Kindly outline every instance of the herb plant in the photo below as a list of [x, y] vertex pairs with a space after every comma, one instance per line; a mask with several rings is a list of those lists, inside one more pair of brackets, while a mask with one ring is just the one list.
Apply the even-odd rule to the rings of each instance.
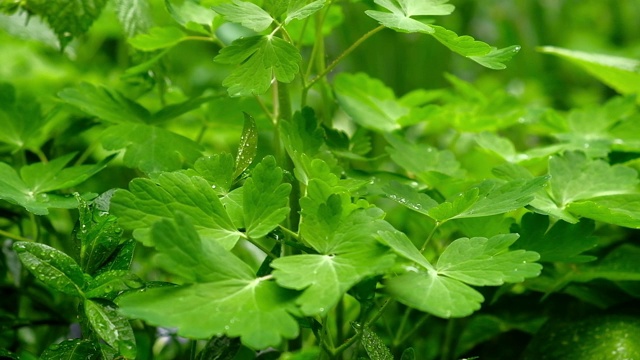
[[[608, 312], [588, 323], [601, 321], [638, 321], [632, 306], [637, 305], [640, 249], [632, 229], [640, 228], [640, 199], [637, 155], [640, 151], [639, 78], [636, 60], [548, 46], [539, 51], [570, 60], [619, 93], [601, 104], [563, 111], [519, 99], [498, 86], [491, 91], [447, 73], [448, 88], [413, 90], [399, 96], [373, 73], [341, 71], [342, 63], [379, 32], [431, 38], [475, 66], [502, 71], [521, 46], [498, 48], [437, 24], [456, 10], [448, 0], [333, 1], [329, 0], [199, 1], [53, 1], [0, 1], [7, 25], [27, 15], [34, 21], [20, 25], [56, 40], [62, 58], [82, 57], [82, 49], [91, 45], [93, 21], [121, 26], [111, 32], [121, 64], [78, 81], [73, 75], [47, 93], [30, 92], [9, 81], [0, 84], [0, 234], [3, 238], [3, 289], [0, 355], [16, 359], [361, 359], [454, 359], [477, 356], [535, 358], [541, 343], [566, 358], [567, 350], [543, 337], [560, 313], [567, 324], [587, 313]], [[328, 61], [331, 33], [350, 24], [343, 11], [354, 11], [371, 28]], [[637, 353], [637, 345], [628, 341], [615, 350], [623, 358]], [[205, 85], [184, 85], [188, 76], [205, 77]], [[511, 340], [513, 347], [496, 351], [494, 344]], [[182, 51], [208, 58], [206, 64]]]

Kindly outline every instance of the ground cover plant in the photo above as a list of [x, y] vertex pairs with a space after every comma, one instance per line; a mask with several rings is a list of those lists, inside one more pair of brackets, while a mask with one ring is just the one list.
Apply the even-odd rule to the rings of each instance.
[[[640, 111], [640, 61], [634, 59], [632, 20], [640, 11], [633, 1], [616, 3], [620, 11], [609, 13], [604, 3], [560, 1], [556, 7], [523, 2], [509, 7], [499, 1], [395, 0], [356, 1], [306, 0], [140, 0], [24, 1], [0, 0], [0, 53], [5, 54], [0, 79], [0, 217], [2, 292], [0, 303], [0, 356], [12, 359], [518, 359], [639, 359], [640, 229]], [[558, 13], [610, 14], [610, 22], [591, 34], [591, 42], [609, 31], [612, 44], [629, 47], [628, 54], [577, 50], [541, 31], [570, 25], [552, 17]], [[507, 20], [500, 38], [474, 28], [498, 27], [484, 9], [530, 16], [525, 22], [546, 42], [534, 50], [528, 30], [522, 33]], [[464, 34], [466, 30], [480, 39], [484, 33], [500, 47]]]

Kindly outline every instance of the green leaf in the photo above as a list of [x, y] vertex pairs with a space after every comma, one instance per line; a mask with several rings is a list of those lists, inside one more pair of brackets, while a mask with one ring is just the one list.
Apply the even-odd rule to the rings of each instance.
[[228, 250], [233, 247], [241, 235], [236, 229], [220, 201], [216, 193], [205, 179], [200, 177], [192, 177], [179, 173], [162, 173], [155, 181], [139, 178], [132, 181], [129, 186], [130, 191], [122, 190], [117, 190], [111, 201], [111, 211], [118, 219], [120, 225], [127, 229], [134, 230], [134, 237], [147, 245], [153, 245], [154, 241], [149, 233], [153, 224], [159, 220], [175, 218], [177, 213], [181, 212], [189, 215], [199, 234], [205, 241], [217, 241]]
[[517, 45], [514, 45], [499, 49], [494, 47], [493, 46], [488, 54], [480, 56], [469, 56], [470, 59], [483, 66], [495, 70], [501, 70], [506, 68], [506, 65], [504, 63], [509, 61], [521, 50], [521, 46]]
[[552, 156], [549, 161], [549, 167], [551, 194], [556, 203], [563, 207], [572, 202], [603, 196], [623, 194], [633, 192], [639, 182], [636, 170], [620, 165], [610, 165], [604, 161], [588, 159], [583, 152], [565, 152], [564, 155]]
[[563, 221], [558, 221], [549, 229], [549, 217], [537, 214], [529, 213], [523, 216], [518, 231], [521, 234], [519, 239], [510, 247], [513, 249], [524, 249], [537, 252], [540, 256], [540, 262], [571, 262], [575, 263], [591, 261], [597, 259], [593, 256], [585, 255], [580, 255], [585, 251], [589, 250], [597, 246], [597, 237], [591, 236], [595, 228], [594, 222], [587, 219], [582, 219], [578, 224], [570, 224]]
[[422, 266], [426, 269], [433, 270], [435, 269], [418, 250], [404, 232], [397, 231], [379, 231], [377, 239], [385, 245], [393, 249], [395, 253]]
[[257, 153], [258, 132], [254, 118], [250, 115], [244, 112], [244, 124], [237, 154], [235, 163], [236, 167], [234, 177], [237, 177], [243, 173], [252, 163]]
[[9, 144], [14, 151], [27, 148], [38, 147], [38, 135], [42, 130], [48, 119], [41, 115], [40, 104], [35, 99], [25, 98], [16, 98], [15, 88], [10, 84], [0, 82], [0, 128], [4, 129], [0, 133], [0, 143], [4, 143]]
[[149, 120], [149, 124], [157, 124], [165, 122], [171, 120], [198, 108], [202, 105], [213, 100], [217, 98], [216, 96], [198, 96], [200, 97], [195, 97], [182, 102], [169, 105], [164, 107], [160, 110], [153, 114]]
[[412, 18], [412, 16], [425, 16], [448, 15], [452, 13], [455, 8], [453, 5], [447, 4], [448, 0], [375, 0], [375, 3], [390, 11], [392, 13], [370, 10], [364, 11], [367, 15], [378, 21], [383, 25], [396, 31], [409, 33], [418, 32], [430, 34], [434, 32], [431, 26]]
[[105, 0], [81, 0], [70, 2], [63, 0], [29, 0], [28, 3], [29, 10], [39, 15], [45, 19], [57, 35], [60, 42], [61, 48], [65, 48], [68, 43], [75, 37], [82, 35], [87, 31], [95, 19], [99, 16], [107, 1]]
[[324, 7], [326, 0], [317, 0], [307, 4], [307, 0], [290, 0], [287, 10], [287, 15], [284, 21], [285, 24], [287, 24], [294, 19], [299, 20], [305, 19]]
[[65, 340], [57, 344], [52, 344], [44, 351], [40, 357], [40, 359], [55, 360], [97, 360], [101, 359], [99, 345], [95, 341], [84, 339], [74, 339], [72, 340]]
[[579, 66], [592, 75], [621, 94], [635, 94], [640, 93], [640, 62], [636, 59], [626, 58], [594, 53], [583, 52], [548, 46], [546, 46], [539, 49], [544, 53], [555, 55], [565, 59]]
[[152, 23], [151, 16], [151, 11], [149, 2], [146, 0], [115, 0], [114, 3], [115, 12], [120, 23], [123, 28], [126, 35], [129, 38], [133, 37], [140, 33], [147, 32]]
[[299, 333], [297, 321], [286, 311], [292, 309], [292, 302], [296, 293], [278, 287], [275, 283], [258, 279], [243, 279], [234, 279], [176, 287], [168, 287], [148, 289], [144, 292], [130, 293], [119, 298], [118, 303], [121, 312], [128, 316], [143, 319], [151, 324], [166, 327], [176, 327], [181, 336], [196, 338], [206, 338], [223, 334], [232, 337], [240, 336], [243, 344], [256, 349], [262, 349], [272, 346], [278, 346], [283, 340], [297, 337]]
[[66, 294], [80, 297], [83, 296], [82, 290], [85, 286], [85, 279], [82, 270], [74, 260], [64, 253], [56, 249], [40, 243], [22, 242], [14, 242], [13, 248], [26, 268], [37, 278], [48, 286], [55, 290]]
[[210, 339], [194, 360], [207, 360], [211, 359], [220, 360], [233, 360], [241, 349], [241, 344], [238, 338], [230, 338], [226, 336], [217, 336]]
[[443, 275], [472, 285], [481, 286], [490, 285], [494, 286], [501, 285], [506, 282], [522, 282], [526, 278], [537, 277], [540, 273], [542, 266], [532, 262], [537, 260], [541, 257], [535, 252], [522, 250], [508, 251], [508, 247], [518, 239], [518, 234], [503, 234], [488, 238], [461, 238], [454, 241], [447, 247], [438, 260], [436, 267], [439, 275]]
[[84, 82], [75, 87], [62, 89], [58, 94], [58, 97], [67, 103], [83, 111], [104, 121], [117, 124], [132, 122], [140, 123], [148, 121], [150, 115], [147, 109], [146, 109], [134, 101], [127, 98], [118, 92], [114, 91], [102, 86], [98, 86]]
[[202, 147], [192, 140], [159, 127], [142, 124], [122, 124], [108, 127], [102, 134], [102, 143], [104, 148], [108, 150], [116, 150], [125, 149], [124, 164], [129, 167], [135, 167], [147, 173], [176, 170], [182, 168], [184, 164], [193, 164], [201, 155]]
[[236, 177], [235, 172], [236, 166], [232, 155], [226, 153], [222, 153], [200, 158], [195, 162], [194, 167], [198, 174], [204, 178], [212, 184], [212, 189], [219, 195], [226, 195], [229, 191]]
[[288, 205], [289, 201], [289, 194], [292, 188], [290, 184], [282, 183], [282, 171], [276, 164], [275, 158], [272, 155], [264, 158], [262, 162], [256, 166], [252, 172], [251, 178], [247, 179], [244, 185], [243, 198], [244, 222], [247, 235], [251, 238], [259, 238], [265, 236], [281, 223], [286, 217], [290, 210]]
[[131, 273], [127, 270], [109, 270], [103, 272], [87, 283], [85, 294], [86, 299], [99, 298], [110, 300], [114, 299], [123, 292], [144, 287], [144, 282], [139, 277]]
[[116, 308], [110, 305], [103, 305], [91, 300], [84, 300], [84, 309], [87, 319], [96, 333], [110, 346], [118, 350], [121, 355], [126, 358], [135, 358], [137, 354], [136, 343], [133, 330], [127, 319], [126, 319], [119, 314]]
[[135, 48], [144, 51], [154, 51], [172, 47], [178, 44], [182, 41], [184, 41], [187, 35], [183, 31], [176, 27], [170, 26], [165, 27], [154, 27], [150, 29], [148, 33], [141, 33], [130, 39], [127, 41]]
[[113, 251], [111, 256], [107, 260], [97, 271], [95, 275], [99, 275], [103, 273], [108, 271], [123, 270], [127, 270], [130, 268], [133, 258], [136, 242], [134, 239], [128, 239], [121, 244]]
[[260, 32], [268, 28], [274, 20], [269, 13], [253, 3], [237, 0], [233, 0], [232, 3], [226, 3], [215, 6], [212, 7], [214, 11], [224, 16], [227, 21], [240, 24], [247, 28]]
[[263, 94], [268, 90], [274, 78], [279, 82], [290, 83], [294, 79], [299, 70], [299, 65], [301, 61], [301, 56], [298, 50], [291, 44], [280, 38], [268, 35], [270, 36], [256, 36], [238, 39], [229, 46], [223, 48], [214, 60], [223, 64], [240, 64], [222, 83], [228, 89], [229, 96], [246, 96]]
[[438, 206], [438, 203], [426, 194], [419, 192], [410, 186], [399, 183], [395, 181], [391, 181], [390, 183], [383, 185], [382, 190], [386, 197], [407, 207], [408, 208], [425, 215], [429, 215], [429, 210]]
[[384, 343], [382, 339], [368, 326], [364, 326], [361, 331], [363, 332], [361, 342], [364, 347], [367, 354], [371, 360], [393, 360], [394, 358], [389, 349]]
[[89, 207], [86, 202], [80, 201], [79, 211], [78, 228], [75, 234], [80, 243], [80, 265], [85, 273], [92, 274], [110, 257], [116, 248], [121, 242], [122, 229], [118, 226], [116, 217], [103, 213], [94, 215], [93, 207]]
[[197, 3], [197, 2], [189, 0], [185, 1], [178, 5], [172, 4], [171, 0], [165, 0], [165, 6], [174, 20], [187, 29], [198, 32], [204, 35], [211, 35], [211, 29], [216, 13], [210, 9]]
[[381, 132], [390, 132], [400, 128], [400, 125], [397, 123], [399, 119], [409, 114], [410, 110], [409, 108], [400, 104], [396, 99], [395, 95], [392, 90], [384, 85], [380, 80], [372, 78], [363, 73], [352, 74], [344, 73], [337, 75], [334, 81], [334, 88], [336, 97], [342, 108], [353, 120], [363, 127]]
[[628, 194], [626, 195], [616, 195], [594, 198], [584, 201], [579, 201], [568, 204], [567, 209], [573, 214], [584, 217], [607, 223], [636, 229], [640, 229], [640, 194]]

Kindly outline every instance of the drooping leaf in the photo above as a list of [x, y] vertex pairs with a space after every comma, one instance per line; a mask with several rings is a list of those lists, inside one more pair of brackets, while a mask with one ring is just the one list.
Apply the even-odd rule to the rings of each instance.
[[291, 44], [280, 38], [272, 36], [254, 36], [236, 40], [229, 46], [223, 48], [214, 60], [223, 64], [240, 64], [222, 83], [228, 90], [229, 96], [246, 96], [263, 94], [268, 90], [274, 78], [278, 81], [286, 83], [292, 82], [299, 70], [299, 65], [301, 61], [301, 56], [298, 50]]
[[40, 359], [63, 360], [97, 360], [102, 359], [99, 348], [99, 344], [91, 340], [85, 339], [73, 339], [71, 340], [65, 340], [58, 344], [51, 344], [42, 354]]
[[117, 309], [111, 305], [98, 303], [88, 299], [84, 301], [84, 309], [86, 317], [94, 331], [109, 345], [115, 349], [117, 349], [120, 354], [126, 358], [135, 358], [137, 354], [137, 348], [133, 330], [128, 320], [118, 313]]
[[324, 7], [326, 0], [317, 0], [307, 4], [307, 0], [290, 0], [287, 10], [287, 15], [284, 21], [285, 24], [287, 24], [294, 19], [299, 20], [305, 19]]
[[126, 166], [138, 168], [147, 173], [177, 170], [182, 168], [184, 164], [193, 164], [201, 155], [202, 147], [192, 140], [159, 127], [142, 124], [121, 124], [107, 128], [102, 135], [102, 143], [104, 148], [108, 150], [116, 150], [125, 149], [126, 153], [123, 160]]
[[545, 46], [540, 49], [542, 52], [558, 56], [567, 60], [581, 67], [595, 77], [621, 94], [635, 94], [640, 93], [640, 62], [636, 59], [626, 58], [594, 53], [583, 52], [555, 47]]
[[425, 16], [448, 15], [454, 11], [455, 7], [451, 4], [447, 4], [448, 0], [375, 0], [375, 3], [390, 11], [390, 12], [368, 10], [364, 13], [378, 21], [384, 26], [400, 32], [405, 32], [409, 33], [418, 32], [430, 34], [434, 32], [431, 26], [412, 18], [414, 16]]
[[214, 11], [224, 16], [227, 21], [240, 24], [249, 29], [260, 32], [268, 28], [274, 20], [271, 15], [260, 7], [253, 3], [239, 0], [234, 0], [230, 3], [224, 3], [213, 7]]
[[147, 245], [153, 245], [154, 241], [150, 234], [150, 230], [154, 223], [162, 219], [174, 219], [178, 212], [188, 214], [201, 237], [206, 241], [217, 241], [224, 247], [228, 249], [232, 248], [240, 237], [240, 233], [236, 229], [220, 201], [216, 193], [205, 179], [200, 177], [192, 177], [179, 173], [163, 173], [157, 177], [157, 182], [147, 179], [138, 178], [133, 180], [129, 186], [130, 191], [118, 190], [112, 198], [111, 209], [112, 213], [118, 217], [119, 224], [125, 228], [134, 230], [134, 237]]
[[587, 219], [582, 219], [578, 224], [572, 224], [562, 221], [558, 221], [549, 229], [549, 217], [537, 214], [530, 213], [523, 216], [518, 231], [521, 237], [510, 247], [513, 249], [523, 249], [537, 252], [540, 256], [540, 262], [587, 262], [595, 259], [595, 256], [583, 255], [582, 253], [593, 248], [597, 245], [597, 238], [591, 235], [595, 227], [594, 222]]
[[238, 177], [240, 175], [250, 166], [254, 159], [257, 152], [258, 133], [256, 124], [254, 118], [250, 115], [244, 112], [244, 124], [236, 159], [235, 163], [236, 167], [234, 177]]
[[615, 225], [637, 229], [640, 228], [640, 194], [628, 194], [626, 195], [616, 195], [593, 198], [583, 201], [578, 201], [570, 204], [566, 207], [570, 212], [576, 215]]
[[28, 6], [31, 11], [39, 15], [45, 19], [57, 35], [60, 42], [61, 48], [65, 48], [68, 43], [75, 37], [82, 35], [87, 31], [95, 19], [99, 16], [107, 1], [105, 0], [79, 0], [70, 2], [63, 0], [28, 0]]
[[266, 235], [285, 219], [290, 210], [288, 204], [291, 185], [286, 183], [282, 183], [282, 171], [276, 164], [274, 157], [269, 156], [264, 158], [262, 162], [253, 169], [251, 177], [245, 181], [243, 195], [244, 224], [247, 235], [252, 238], [259, 238]]
[[185, 39], [187, 35], [183, 31], [176, 27], [172, 26], [167, 26], [165, 27], [154, 27], [150, 29], [148, 33], [141, 33], [130, 39], [127, 41], [135, 48], [144, 51], [154, 51], [172, 47], [178, 44]]
[[80, 297], [83, 295], [82, 290], [85, 286], [85, 279], [82, 270], [72, 258], [60, 251], [44, 244], [20, 241], [13, 244], [13, 248], [18, 254], [20, 260], [27, 269], [37, 278], [48, 286], [55, 290], [66, 294]]

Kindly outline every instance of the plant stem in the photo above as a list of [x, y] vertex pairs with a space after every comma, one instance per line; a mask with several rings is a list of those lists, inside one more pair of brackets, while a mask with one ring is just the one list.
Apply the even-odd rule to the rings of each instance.
[[325, 76], [330, 72], [347, 56], [352, 52], [365, 41], [372, 36], [386, 27], [380, 25], [365, 34], [357, 40], [348, 48], [335, 59], [332, 63], [328, 65], [324, 71], [307, 83], [306, 88], [310, 88], [318, 81]]
[[450, 354], [452, 346], [454, 328], [454, 320], [450, 319], [448, 320], [445, 330], [445, 337], [442, 345], [442, 349], [441, 353], [440, 360], [447, 360], [450, 358]]
[[268, 256], [272, 258], [272, 259], [276, 259], [279, 257], [276, 255], [267, 248], [262, 245], [258, 242], [251, 238], [245, 235], [245, 239], [262, 251]]
[[407, 307], [402, 317], [394, 338], [392, 341], [392, 347], [396, 347], [401, 344], [400, 343], [400, 339], [402, 338], [402, 334], [406, 325], [409, 316], [412, 309], [409, 307]]
[[411, 329], [411, 330], [406, 333], [399, 341], [395, 346], [398, 346], [404, 343], [419, 330], [422, 325], [431, 317], [429, 314], [425, 314], [417, 321]]
[[33, 240], [17, 235], [10, 233], [0, 229], [0, 236], [6, 237], [9, 238], [20, 241], [29, 241], [29, 242], [33, 241]]
[[[331, 351], [332, 355], [335, 357], [342, 353], [350, 347], [360, 339], [363, 335], [363, 331], [357, 331], [355, 335], [354, 335], [341, 345]], [[382, 305], [374, 315], [371, 319], [365, 322], [362, 327], [363, 328], [367, 327], [376, 322], [382, 315], [386, 309], [386, 307], [390, 304], [391, 300], [389, 297]]]
[[420, 249], [420, 251], [421, 255], [425, 251], [428, 244], [434, 235], [436, 231], [441, 224], [443, 224], [437, 221], [436, 221], [433, 228], [429, 234], [425, 241]]

